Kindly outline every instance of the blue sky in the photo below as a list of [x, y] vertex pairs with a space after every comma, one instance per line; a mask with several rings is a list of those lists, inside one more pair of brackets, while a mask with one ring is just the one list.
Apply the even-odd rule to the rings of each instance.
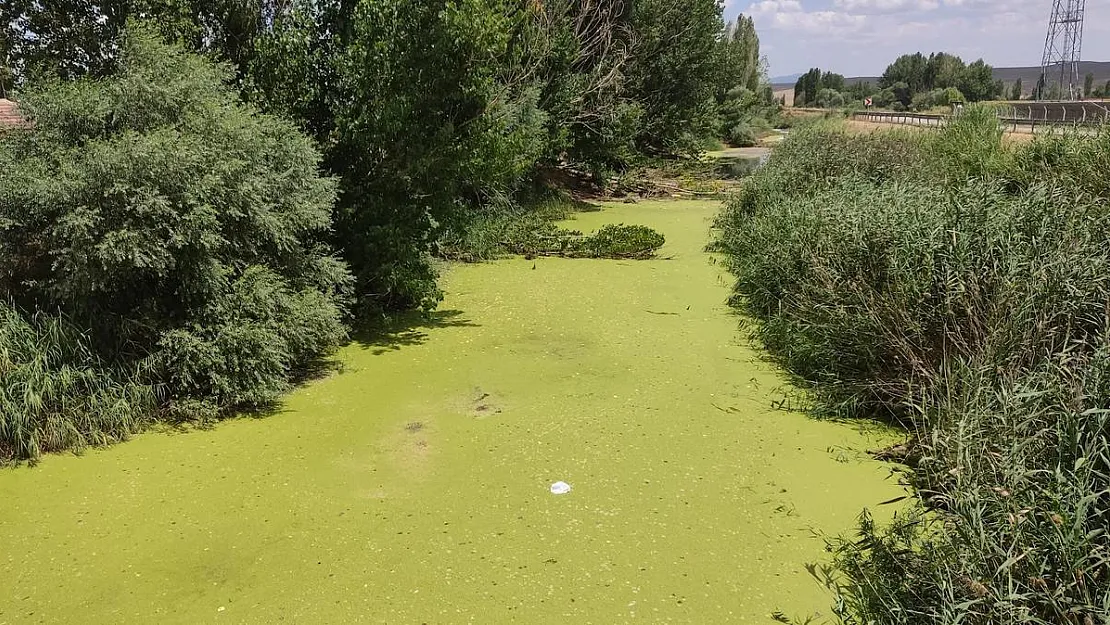
[[[771, 76], [802, 72], [813, 66], [851, 76], [880, 74], [887, 64], [902, 53], [944, 51], [954, 53], [969, 61], [982, 58], [994, 66], [1040, 65], [1052, 0], [726, 0], [726, 17], [731, 18], [741, 12], [753, 17], [760, 39], [761, 51], [769, 60]], [[1086, 0], [1083, 60], [1110, 60], [1110, 0]]]

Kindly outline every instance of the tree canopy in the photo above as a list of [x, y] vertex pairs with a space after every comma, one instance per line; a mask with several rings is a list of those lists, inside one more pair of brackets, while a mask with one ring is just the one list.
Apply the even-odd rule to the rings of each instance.
[[[39, 451], [121, 438], [146, 419], [209, 416], [269, 402], [343, 340], [349, 326], [397, 309], [435, 306], [439, 297], [434, 259], [448, 234], [464, 231], [488, 213], [525, 210], [526, 203], [551, 192], [552, 170], [591, 173], [596, 181], [648, 159], [691, 156], [720, 138], [752, 142], [774, 114], [752, 19], [743, 16], [726, 26], [718, 0], [216, 0], [13, 0], [0, 5], [0, 88], [13, 95], [30, 125], [0, 132], [0, 353], [20, 354], [21, 380], [67, 379], [76, 371], [85, 379], [36, 404], [3, 395], [0, 405], [24, 415], [16, 427], [0, 416], [0, 456], [35, 456]], [[127, 403], [108, 424], [81, 414], [104, 404], [73, 399], [80, 394]], [[67, 427], [65, 419], [86, 419], [75, 437], [47, 432], [50, 423]], [[36, 343], [52, 357], [34, 360]]]

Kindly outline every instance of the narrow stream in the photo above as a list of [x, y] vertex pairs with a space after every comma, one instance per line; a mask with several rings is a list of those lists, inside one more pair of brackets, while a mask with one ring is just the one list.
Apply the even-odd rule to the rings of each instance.
[[[729, 277], [703, 251], [715, 202], [643, 202], [580, 215], [573, 226], [586, 231], [611, 222], [643, 223], [664, 232], [668, 241], [657, 260], [624, 262], [543, 258], [449, 267], [443, 280], [447, 297], [434, 317], [378, 340], [355, 343], [340, 353], [343, 371], [295, 391], [276, 415], [233, 420], [210, 429], [177, 434], [155, 433], [83, 457], [47, 456], [38, 467], [0, 470], [0, 624], [15, 623], [771, 623], [771, 613], [827, 615], [830, 598], [804, 570], [824, 555], [818, 532], [848, 531], [860, 510], [902, 493], [885, 466], [864, 455], [883, 435], [772, 408], [783, 395], [784, 380], [745, 342], [727, 305]], [[559, 479], [571, 484], [571, 493], [553, 496], [548, 487]]]

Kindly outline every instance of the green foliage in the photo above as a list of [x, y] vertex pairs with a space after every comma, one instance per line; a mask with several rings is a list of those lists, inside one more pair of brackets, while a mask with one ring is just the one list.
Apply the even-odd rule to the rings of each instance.
[[512, 209], [497, 211], [488, 211], [467, 223], [465, 230], [449, 233], [439, 245], [441, 255], [448, 258], [469, 261], [496, 259], [506, 255], [541, 256], [559, 256], [571, 258], [645, 259], [652, 257], [664, 241], [664, 236], [645, 226], [608, 225], [589, 235], [583, 235], [580, 231], [562, 229], [553, 222], [571, 217], [578, 208], [566, 199], [552, 198], [526, 210]]
[[0, 464], [14, 460], [35, 459], [45, 452], [70, 450], [79, 451], [89, 446], [102, 445], [126, 439], [150, 419], [156, 404], [154, 390], [148, 385], [132, 382], [137, 377], [109, 367], [90, 350], [89, 340], [67, 318], [39, 313], [27, 315], [10, 303], [0, 303]]
[[957, 86], [970, 102], [976, 102], [996, 98], [996, 86], [992, 77], [992, 68], [980, 59], [968, 65]]
[[929, 92], [918, 93], [912, 98], [911, 108], [916, 111], [923, 111], [938, 107], [946, 107], [952, 104], [960, 103], [964, 103], [966, 100], [961, 92], [955, 87], [950, 87], [943, 89], [935, 89]]
[[590, 1], [553, 0], [533, 5], [533, 16], [526, 22], [528, 34], [523, 41], [529, 48], [530, 63], [534, 64], [540, 94], [538, 106], [545, 113], [547, 136], [544, 160], [549, 163], [565, 158], [599, 175], [604, 170], [623, 167], [637, 157], [634, 141], [643, 108], [625, 94], [625, 70], [632, 32], [630, 4]]
[[759, 91], [762, 71], [758, 36], [752, 18], [740, 14], [735, 21], [727, 23], [719, 43], [722, 66], [721, 75], [718, 79], [718, 99], [723, 100], [728, 93], [737, 88], [742, 88], [754, 93]]
[[355, 17], [353, 42], [342, 61], [340, 73], [345, 104], [336, 113], [335, 144], [327, 158], [333, 170], [342, 175], [342, 203], [337, 228], [347, 258], [355, 272], [365, 302], [377, 308], [433, 304], [438, 295], [427, 254], [438, 224], [446, 223], [467, 203], [508, 194], [542, 153], [543, 113], [536, 107], [537, 92], [526, 85], [516, 87], [504, 79], [513, 53], [513, 25], [500, 0], [416, 3], [398, 0], [362, 4]]
[[1010, 93], [1010, 100], [1016, 101], [1021, 99], [1023, 94], [1023, 90], [1022, 79], [1019, 77], [1013, 84]]
[[817, 68], [812, 68], [798, 79], [795, 85], [794, 98], [794, 106], [821, 106], [818, 102], [818, 94], [824, 90], [843, 91], [845, 87], [845, 81], [842, 75], [829, 72], [823, 72]]
[[823, 88], [817, 94], [814, 103], [817, 106], [823, 108], [839, 108], [845, 104], [845, 99], [842, 93], [836, 90], [829, 88]]
[[909, 107], [918, 95], [931, 92], [938, 89], [957, 88], [971, 103], [1001, 96], [1004, 87], [993, 80], [991, 67], [980, 59], [968, 65], [959, 57], [944, 52], [931, 54], [927, 57], [920, 53], [902, 55], [886, 68], [879, 82], [879, 87], [893, 89], [896, 100]]
[[898, 100], [892, 88], [885, 88], [876, 92], [873, 98], [873, 105], [880, 108], [890, 108]]
[[129, 20], [150, 20], [166, 40], [182, 43], [192, 50], [206, 53], [233, 64], [241, 77], [250, 61], [254, 40], [269, 20], [280, 16], [286, 3], [273, 0], [53, 0], [49, 2], [30, 0], [12, 0], [0, 6], [0, 26], [10, 47], [10, 62], [17, 83], [24, 83], [39, 74], [71, 79], [87, 76], [107, 76], [117, 69], [121, 40]]
[[[879, 81], [879, 86], [883, 88], [893, 87], [895, 83], [904, 83], [911, 94], [930, 89], [935, 86], [932, 82], [928, 82], [930, 77], [935, 77], [937, 73], [935, 68], [930, 72], [930, 63], [922, 53], [917, 53], [901, 55], [886, 68]], [[940, 61], [945, 64], [954, 64], [954, 57], [946, 56]], [[953, 72], [958, 74], [963, 72]]]
[[204, 309], [196, 312], [188, 324], [165, 332], [160, 339], [154, 361], [174, 393], [171, 399], [181, 401], [200, 397], [216, 406], [266, 406], [289, 389], [289, 381], [305, 371], [319, 356], [336, 348], [346, 337], [342, 310], [332, 298], [316, 289], [306, 287], [294, 292], [287, 281], [266, 267], [250, 266], [231, 286], [229, 290], [210, 301]]
[[1094, 137], [1046, 135], [1025, 146], [1005, 147], [994, 112], [974, 105], [939, 133], [887, 133], [859, 137], [827, 124], [794, 133], [730, 204], [721, 219], [721, 244], [737, 277], [736, 302], [760, 321], [755, 333], [789, 371], [811, 385], [818, 409], [843, 415], [886, 416], [913, 428], [914, 483], [930, 508], [915, 507], [884, 529], [863, 518], [858, 541], [836, 543], [838, 570], [825, 580], [837, 591], [839, 617], [849, 623], [1101, 623], [1110, 611], [1110, 543], [1106, 497], [1110, 484], [1110, 448], [1105, 411], [1110, 395], [1110, 328], [1104, 305], [1110, 298], [1110, 218], [1105, 210], [1110, 191], [1104, 176], [1110, 128]]
[[845, 95], [846, 99], [860, 104], [865, 98], [874, 96], [879, 91], [868, 81], [857, 82], [846, 88]]
[[716, 82], [722, 70], [717, 39], [723, 29], [722, 6], [715, 0], [691, 0], [678, 4], [670, 0], [640, 0], [632, 4], [632, 27], [635, 34], [626, 74], [628, 93], [643, 109], [636, 140], [641, 149], [650, 154], [693, 154], [700, 151], [700, 139], [714, 132]]
[[[351, 282], [345, 267], [322, 241], [329, 231], [336, 183], [317, 174], [319, 157], [310, 142], [287, 123], [244, 106], [226, 85], [233, 71], [160, 43], [146, 30], [134, 30], [124, 41], [117, 73], [103, 80], [54, 81], [24, 92], [19, 107], [32, 119], [34, 128], [5, 133], [0, 140], [0, 254], [7, 262], [0, 279], [0, 295], [27, 310], [61, 310], [75, 326], [90, 329], [81, 345], [113, 367], [127, 369], [142, 361], [154, 368], [168, 398], [201, 397], [224, 409], [274, 396], [268, 389], [283, 387], [291, 371], [335, 345], [342, 333], [339, 321]], [[196, 373], [179, 370], [182, 332], [229, 347], [228, 331], [251, 332], [256, 319], [271, 332], [248, 349], [211, 350], [203, 364], [207, 375], [222, 377], [219, 384], [195, 384]], [[279, 367], [267, 350], [282, 350]]]
[[727, 138], [730, 144], [736, 147], [751, 147], [757, 145], [758, 141], [758, 136], [755, 128], [754, 128], [746, 122], [742, 121], [732, 126], [728, 131]]
[[[765, 128], [777, 110], [764, 86], [754, 25], [745, 17], [726, 30], [717, 0], [636, 2], [477, 0], [400, 0], [203, 2], [199, 0], [113, 0], [51, 3], [15, 0], [0, 5], [0, 40], [6, 53], [0, 83], [14, 82], [32, 127], [0, 134], [0, 296], [34, 319], [43, 310], [56, 311], [82, 333], [79, 343], [95, 360], [74, 363], [123, 388], [131, 378], [113, 373], [143, 368], [146, 383], [159, 390], [158, 419], [209, 417], [270, 402], [344, 338], [343, 317], [352, 302], [360, 312], [435, 305], [439, 297], [431, 256], [458, 246], [480, 257], [513, 248], [479, 234], [500, 229], [539, 253], [615, 257], [648, 257], [661, 242], [632, 227], [587, 236], [551, 231], [551, 219], [519, 207], [544, 170], [581, 166], [602, 180], [644, 157], [696, 153], [727, 128]], [[35, 454], [37, 447], [20, 444], [18, 455]], [[527, 217], [509, 220], [493, 206]], [[185, 49], [222, 62], [212, 64]]]
[[575, 257], [628, 259], [643, 259], [652, 257], [665, 241], [664, 236], [651, 228], [640, 225], [608, 224], [589, 235], [571, 239], [564, 255]]

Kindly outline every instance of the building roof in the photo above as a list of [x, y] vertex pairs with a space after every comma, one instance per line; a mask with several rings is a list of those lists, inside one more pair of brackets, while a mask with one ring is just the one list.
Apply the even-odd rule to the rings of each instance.
[[26, 120], [19, 114], [17, 106], [15, 102], [5, 99], [0, 98], [0, 128], [11, 127], [21, 127], [27, 124]]

